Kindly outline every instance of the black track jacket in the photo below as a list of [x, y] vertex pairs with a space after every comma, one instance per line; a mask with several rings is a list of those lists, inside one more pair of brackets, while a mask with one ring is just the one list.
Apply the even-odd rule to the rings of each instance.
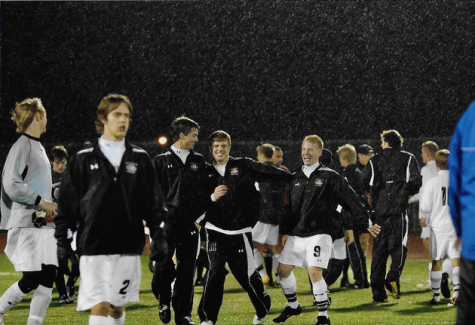
[[292, 214], [281, 223], [280, 234], [302, 237], [308, 237], [320, 234], [327, 234], [331, 236], [333, 240], [339, 238], [338, 233], [342, 225], [342, 219], [340, 214], [336, 210], [339, 204], [352, 214], [354, 223], [362, 227], [369, 228], [369, 216], [362, 202], [355, 192], [344, 178], [335, 171], [320, 164], [308, 179], [300, 167], [296, 172], [295, 178], [290, 185], [291, 206]]
[[372, 206], [376, 216], [389, 215], [398, 215], [406, 212], [409, 196], [418, 193], [422, 183], [422, 178], [417, 160], [411, 153], [398, 149], [388, 148], [373, 156], [368, 163], [363, 174], [363, 181], [364, 185], [371, 195]]
[[206, 204], [209, 200], [209, 195], [206, 184], [207, 179], [206, 162], [202, 155], [191, 150], [184, 164], [180, 158], [170, 149], [164, 153], [153, 157], [153, 162], [158, 179], [166, 199], [167, 206], [170, 214], [170, 221], [171, 225], [180, 225], [181, 222], [190, 223], [194, 222], [205, 212]]
[[118, 174], [101, 151], [97, 142], [91, 147], [81, 150], [70, 158], [61, 181], [61, 193], [59, 199], [58, 214], [54, 220], [56, 227], [55, 237], [60, 241], [66, 239], [68, 228], [77, 230], [77, 239], [78, 255], [142, 254], [145, 242], [143, 218], [150, 229], [153, 240], [161, 243], [163, 231], [163, 224], [167, 222], [167, 211], [164, 198], [157, 181], [151, 159], [146, 151], [125, 140], [126, 150], [123, 156]]
[[[226, 185], [229, 191], [215, 202], [211, 202], [208, 210], [206, 213], [206, 220], [218, 227], [225, 230], [239, 230], [248, 227], [252, 227], [256, 224], [259, 213], [260, 194], [255, 187], [255, 181], [281, 181], [282, 189], [286, 186], [282, 181], [287, 182], [292, 179], [292, 174], [277, 167], [272, 165], [261, 163], [249, 158], [237, 158], [229, 157], [223, 178], [213, 166], [208, 164], [209, 196], [218, 185]], [[212, 200], [208, 196], [208, 201]]]

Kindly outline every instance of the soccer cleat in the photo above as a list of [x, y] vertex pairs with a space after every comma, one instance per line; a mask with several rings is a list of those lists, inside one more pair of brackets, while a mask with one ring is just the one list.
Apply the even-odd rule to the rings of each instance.
[[74, 286], [66, 286], [68, 298], [71, 303], [75, 301], [76, 297], [75, 294], [75, 290]]
[[440, 287], [442, 295], [446, 298], [450, 298], [451, 294], [448, 281], [449, 276], [447, 273], [443, 273], [442, 276], [441, 286]]
[[388, 299], [387, 298], [383, 298], [385, 299], [375, 300], [372, 302], [375, 304], [379, 304], [388, 303]]
[[432, 288], [431, 283], [429, 280], [427, 281], [423, 284], [419, 284], [417, 285], [417, 289], [422, 290], [427, 290]]
[[191, 317], [187, 316], [182, 318], [181, 318], [175, 321], [176, 325], [194, 325], [196, 324], [192, 321]]
[[68, 295], [63, 295], [61, 296], [60, 296], [59, 300], [59, 304], [70, 304], [73, 302], [69, 300]]
[[209, 320], [201, 322], [201, 325], [214, 325], [214, 323], [212, 321]]
[[265, 275], [262, 279], [263, 284], [266, 285], [271, 282], [270, 277], [267, 275]]
[[169, 306], [167, 305], [159, 305], [159, 317], [161, 321], [165, 324], [167, 324], [170, 322], [171, 318], [171, 311]]
[[448, 302], [447, 306], [451, 307], [456, 305], [457, 303], [457, 301], [458, 297], [453, 297], [449, 303]]
[[258, 318], [257, 314], [256, 316], [255, 314], [253, 321], [253, 325], [263, 324], [266, 319], [267, 315], [261, 318]]
[[302, 310], [300, 305], [298, 305], [298, 307], [294, 309], [289, 306], [286, 306], [284, 310], [281, 314], [281, 315], [273, 319], [273, 322], [278, 323], [282, 323], [292, 316], [296, 316], [301, 314]]
[[329, 317], [325, 316], [318, 316], [317, 319], [317, 323], [314, 325], [331, 325], [331, 323]]
[[351, 283], [350, 283], [348, 278], [347, 276], [343, 276], [340, 283], [340, 288], [347, 288], [351, 287]]
[[392, 295], [395, 299], [399, 299], [400, 298], [398, 286], [396, 281], [391, 281], [386, 280], [385, 282], [385, 286], [388, 291], [391, 292]]
[[434, 296], [430, 302], [431, 305], [439, 305], [441, 304], [440, 297], [438, 301]]

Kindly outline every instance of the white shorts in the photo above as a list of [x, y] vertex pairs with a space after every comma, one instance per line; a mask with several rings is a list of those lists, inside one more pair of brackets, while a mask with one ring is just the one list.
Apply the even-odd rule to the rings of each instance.
[[309, 266], [314, 266], [326, 269], [332, 252], [333, 245], [331, 236], [325, 234], [323, 235], [317, 235], [310, 237], [303, 237], [289, 236], [280, 257], [280, 263], [297, 267], [307, 268]]
[[87, 310], [102, 302], [108, 302], [112, 305], [120, 307], [129, 302], [139, 302], [139, 294], [141, 279], [141, 264], [139, 255], [97, 255], [93, 256], [85, 255], [80, 257], [80, 267], [81, 281], [80, 281], [77, 307], [77, 311], [82, 311]]
[[57, 241], [54, 236], [55, 229], [50, 228], [46, 229], [26, 228], [13, 228], [8, 231], [7, 240], [7, 244], [5, 248], [5, 253], [14, 266], [16, 271], [41, 271], [41, 264], [58, 266], [57, 253]]
[[430, 248], [433, 261], [434, 260], [442, 260], [448, 257], [451, 259], [456, 258], [460, 258], [460, 251], [455, 247], [456, 237], [452, 238], [446, 238], [438, 236], [433, 232], [431, 232], [430, 241]]
[[272, 245], [276, 246], [278, 242], [279, 232], [279, 225], [269, 224], [258, 221], [254, 227], [252, 231], [252, 235], [253, 241], [258, 243]]
[[344, 238], [339, 238], [333, 242], [333, 246], [332, 251], [330, 258], [342, 260], [346, 259], [347, 254], [346, 249], [346, 244], [344, 240]]

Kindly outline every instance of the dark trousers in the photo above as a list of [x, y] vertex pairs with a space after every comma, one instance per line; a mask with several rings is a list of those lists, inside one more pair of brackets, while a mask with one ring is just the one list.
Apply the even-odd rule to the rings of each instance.
[[354, 242], [347, 246], [347, 251], [351, 265], [354, 274], [355, 284], [359, 287], [363, 287], [368, 284], [368, 279], [366, 262], [366, 258], [365, 256], [359, 240], [361, 233], [360, 231], [354, 230]]
[[[371, 267], [371, 285], [374, 300], [382, 300], [387, 298], [385, 287], [385, 280], [391, 282], [395, 281], [399, 284], [400, 276], [404, 267], [405, 261], [407, 254], [407, 249], [404, 243], [405, 238], [407, 235], [407, 223], [404, 213], [397, 215], [388, 215], [375, 218], [375, 224], [381, 225], [381, 231], [377, 237], [373, 240], [373, 253]], [[386, 276], [386, 268], [389, 255], [392, 259], [390, 269]]]
[[460, 271], [460, 287], [459, 296], [456, 304], [457, 308], [457, 325], [475, 324], [475, 262], [466, 259], [461, 256]]
[[206, 321], [211, 321], [216, 324], [220, 308], [223, 300], [225, 277], [226, 277], [225, 264], [227, 262], [232, 273], [238, 282], [248, 294], [259, 318], [263, 317], [268, 314], [270, 306], [270, 296], [265, 292], [262, 280], [255, 268], [255, 264], [253, 256], [253, 245], [251, 233], [229, 235], [212, 230], [207, 229], [208, 239], [208, 245], [209, 267], [205, 277], [203, 293], [198, 309], [198, 313], [201, 322]]
[[335, 283], [335, 282], [340, 276], [342, 272], [344, 265], [344, 261], [346, 260], [331, 258], [328, 265], [327, 269], [324, 269], [322, 275], [328, 287]]
[[[194, 223], [186, 225], [180, 225], [179, 229], [172, 229], [169, 239], [169, 257], [165, 266], [155, 266], [155, 270], [152, 282], [152, 290], [155, 296], [161, 305], [170, 305], [171, 301], [175, 316], [175, 321], [184, 317], [191, 316], [193, 305], [195, 267], [196, 269], [196, 261], [200, 246], [200, 239], [199, 232]], [[173, 298], [171, 295], [171, 286], [174, 279]], [[172, 259], [174, 254], [176, 254], [176, 267]]]

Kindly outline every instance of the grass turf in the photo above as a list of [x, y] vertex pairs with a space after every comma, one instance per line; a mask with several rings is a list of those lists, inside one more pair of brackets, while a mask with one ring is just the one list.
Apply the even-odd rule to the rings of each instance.
[[[456, 314], [456, 308], [446, 306], [450, 299], [443, 299], [443, 304], [436, 306], [428, 305], [432, 295], [430, 291], [421, 291], [416, 288], [416, 284], [424, 282], [427, 278], [427, 262], [422, 260], [407, 260], [401, 281], [401, 299], [396, 300], [389, 296], [389, 303], [378, 305], [373, 304], [372, 300], [371, 289], [351, 290], [339, 289], [339, 279], [331, 288], [332, 304], [328, 311], [332, 324], [336, 325], [341, 324], [455, 324]], [[242, 289], [230, 273], [226, 279], [224, 299], [218, 320], [218, 324], [251, 324], [255, 312], [246, 293]], [[126, 325], [162, 324], [158, 318], [157, 303], [150, 289], [151, 274], [148, 269], [148, 257], [142, 257], [142, 278], [140, 303], [131, 303], [126, 306]], [[284, 324], [316, 324], [317, 309], [312, 305], [313, 298], [310, 292], [306, 270], [296, 268], [294, 272], [297, 279], [298, 298], [303, 310], [301, 315], [288, 319]], [[88, 324], [88, 318], [89, 312], [75, 312], [76, 304], [62, 305], [58, 304], [58, 294], [54, 288], [52, 302], [43, 323], [45, 325], [74, 324]], [[13, 267], [5, 255], [0, 254], [0, 291], [1, 295], [12, 284], [21, 278], [21, 273], [15, 272]], [[28, 317], [31, 293], [4, 316], [5, 325], [25, 324]], [[286, 301], [280, 288], [269, 288], [268, 291], [272, 299], [272, 306], [265, 324], [273, 324], [272, 319], [278, 316], [286, 305]], [[199, 320], [196, 312], [203, 288], [198, 286], [195, 291], [194, 308], [192, 318], [199, 325]]]

